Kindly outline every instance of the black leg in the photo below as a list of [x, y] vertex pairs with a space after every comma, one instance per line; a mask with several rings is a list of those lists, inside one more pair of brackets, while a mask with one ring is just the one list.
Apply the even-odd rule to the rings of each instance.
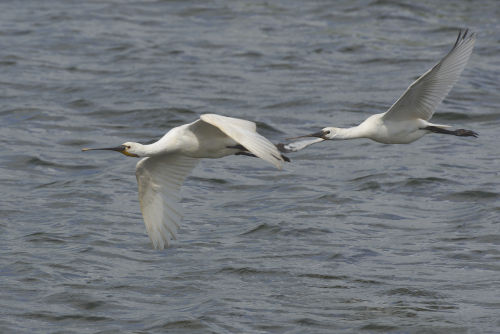
[[428, 126], [422, 129], [424, 130], [428, 130], [435, 133], [447, 134], [450, 135], [461, 136], [468, 137], [466, 136], [478, 137], [477, 133], [471, 130], [461, 129], [453, 130], [449, 130], [442, 128], [434, 126]]
[[227, 146], [227, 148], [238, 149], [244, 151], [248, 151], [245, 147], [240, 144], [236, 144], [238, 145], [231, 146]]
[[[257, 157], [255, 155], [249, 152], [248, 151], [245, 147], [239, 144], [238, 144], [234, 146], [228, 146], [228, 148], [240, 149], [241, 150], [240, 152], [236, 152], [235, 155], [241, 155], [253, 157]], [[286, 162], [290, 162], [290, 159], [287, 157], [283, 155], [281, 155], [281, 158]], [[272, 155], [276, 158], [279, 159], [276, 156]], [[277, 145], [276, 145], [279, 149], [278, 145], [281, 145], [279, 144]]]
[[241, 155], [253, 157], [257, 157], [253, 154], [245, 151], [243, 151], [235, 153], [235, 155]]
[[[245, 151], [243, 151], [235, 153], [235, 155], [241, 155], [253, 157], [257, 157], [255, 155], [249, 152]], [[281, 155], [281, 158], [286, 162], [290, 162], [290, 160], [287, 156]]]

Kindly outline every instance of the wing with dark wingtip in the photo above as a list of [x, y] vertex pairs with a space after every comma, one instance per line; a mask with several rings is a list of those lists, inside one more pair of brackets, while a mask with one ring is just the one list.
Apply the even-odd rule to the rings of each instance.
[[438, 63], [413, 83], [409, 87], [406, 91], [391, 107], [382, 117], [386, 120], [421, 119], [425, 120], [429, 120], [432, 116], [436, 108], [447, 95], [458, 79], [461, 73], [464, 69], [472, 52], [476, 38], [476, 34], [472, 33], [468, 34], [468, 29], [464, 33], [460, 32], [455, 44], [449, 53]]
[[274, 165], [281, 170], [284, 160], [280, 153], [274, 144], [264, 137], [256, 132], [256, 127], [255, 123], [245, 120], [234, 118], [213, 114], [204, 114], [200, 116], [201, 120], [217, 128], [256, 156]]

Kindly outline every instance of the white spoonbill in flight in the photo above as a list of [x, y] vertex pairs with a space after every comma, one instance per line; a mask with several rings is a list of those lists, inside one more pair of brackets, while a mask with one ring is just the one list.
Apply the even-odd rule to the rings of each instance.
[[464, 33], [460, 32], [452, 49], [443, 59], [417, 79], [391, 107], [388, 111], [370, 116], [358, 126], [348, 128], [326, 127], [318, 132], [303, 136], [291, 138], [292, 139], [307, 137], [318, 137], [311, 140], [302, 140], [285, 145], [279, 143], [280, 150], [284, 152], [293, 152], [298, 151], [308, 146], [325, 140], [367, 138], [384, 144], [408, 144], [431, 132], [459, 136], [467, 136], [478, 137], [477, 133], [473, 131], [464, 129], [450, 130], [448, 125], [434, 124], [429, 121], [433, 115], [436, 108], [447, 95], [463, 71], [472, 52], [476, 38], [476, 33], [469, 34], [467, 29]]
[[140, 205], [147, 231], [155, 249], [163, 249], [168, 246], [171, 239], [175, 239], [182, 215], [179, 205], [180, 195], [180, 187], [187, 176], [196, 165], [200, 158], [220, 158], [230, 155], [245, 155], [258, 157], [281, 169], [284, 161], [290, 161], [279, 152], [275, 145], [256, 132], [256, 124], [250, 121], [213, 114], [204, 114], [197, 120], [189, 124], [181, 125], [170, 130], [158, 141], [148, 145], [132, 142], [126, 142], [118, 147], [106, 148], [83, 148], [82, 151], [97, 150], [113, 150], [128, 156], [143, 158], [136, 164], [136, 175]]

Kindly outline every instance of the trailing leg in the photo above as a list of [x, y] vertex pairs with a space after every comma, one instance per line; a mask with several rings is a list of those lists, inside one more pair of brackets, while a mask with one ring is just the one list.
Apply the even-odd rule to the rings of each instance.
[[461, 136], [468, 137], [466, 136], [478, 137], [477, 133], [471, 130], [462, 129], [452, 130], [448, 130], [440, 127], [432, 126], [428, 126], [424, 128], [423, 129], [423, 130], [427, 130], [436, 133], [446, 134], [450, 135]]
[[249, 152], [245, 151], [241, 151], [234, 154], [237, 155], [241, 155], [253, 157], [257, 157], [255, 155]]
[[[243, 146], [239, 144], [238, 144], [234, 146], [229, 146], [228, 148], [240, 149], [241, 151], [235, 153], [235, 155], [241, 155], [253, 157], [257, 157], [255, 155], [251, 153]], [[290, 162], [290, 159], [284, 155], [281, 154], [281, 158], [286, 162]]]

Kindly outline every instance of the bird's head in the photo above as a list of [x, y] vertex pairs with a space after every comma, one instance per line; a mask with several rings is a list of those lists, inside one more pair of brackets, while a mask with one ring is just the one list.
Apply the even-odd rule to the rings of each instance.
[[121, 145], [116, 147], [104, 148], [83, 148], [82, 151], [99, 150], [109, 150], [116, 151], [128, 156], [133, 157], [139, 157], [142, 155], [141, 148], [142, 145], [138, 143], [132, 142], [126, 142]]
[[321, 131], [313, 133], [306, 135], [290, 138], [287, 139], [294, 139], [310, 137], [314, 137], [321, 138], [325, 140], [328, 140], [335, 139], [338, 133], [338, 128], [332, 127], [326, 127], [321, 130]]

